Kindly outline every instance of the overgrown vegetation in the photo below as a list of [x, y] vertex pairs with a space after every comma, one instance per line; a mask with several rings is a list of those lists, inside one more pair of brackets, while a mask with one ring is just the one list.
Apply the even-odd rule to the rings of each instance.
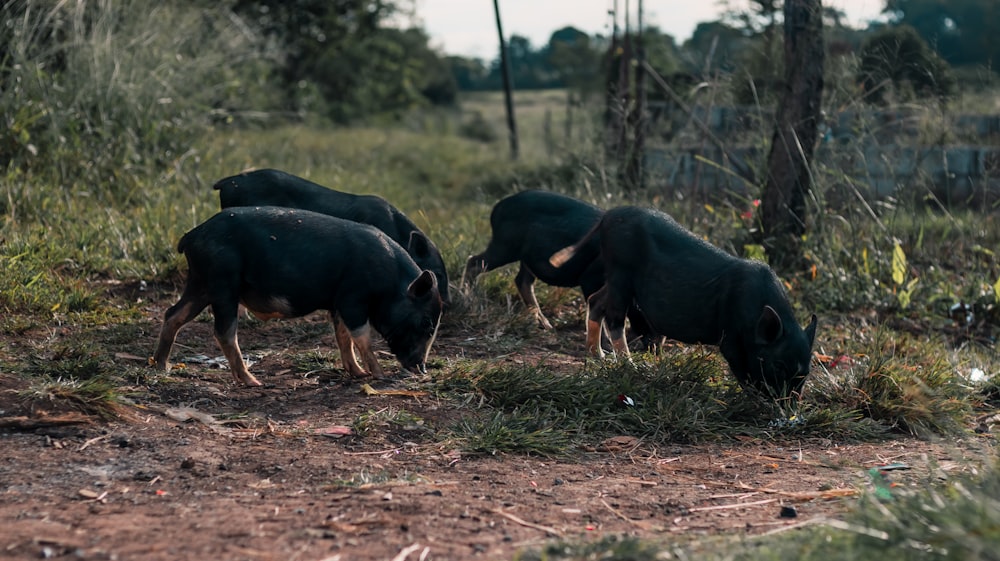
[[[457, 283], [467, 256], [482, 249], [489, 238], [488, 211], [497, 198], [522, 188], [564, 191], [606, 207], [627, 202], [661, 207], [690, 229], [733, 254], [751, 255], [755, 192], [690, 194], [671, 189], [670, 177], [654, 176], [647, 192], [621, 194], [594, 129], [599, 107], [570, 105], [582, 117], [567, 117], [564, 91], [520, 99], [525, 163], [507, 162], [498, 105], [490, 93], [467, 99], [467, 112], [413, 111], [409, 91], [399, 92], [398, 117], [389, 127], [326, 128], [326, 119], [347, 109], [327, 104], [316, 124], [258, 121], [243, 110], [278, 103], [257, 86], [272, 70], [252, 36], [219, 11], [183, 2], [149, 5], [130, 2], [49, 3], [20, 0], [3, 4], [20, 8], [21, 23], [0, 28], [0, 110], [5, 126], [0, 129], [0, 328], [5, 338], [0, 370], [28, 382], [19, 396], [34, 404], [62, 406], [107, 419], [123, 411], [125, 389], [149, 380], [111, 358], [115, 352], [144, 354], [154, 337], [137, 325], [156, 323], [143, 296], [123, 298], [108, 287], [178, 283], [185, 265], [174, 249], [178, 238], [218, 208], [212, 182], [248, 167], [278, 167], [348, 192], [381, 194], [407, 213], [438, 244]], [[822, 318], [814, 369], [801, 403], [776, 405], [736, 386], [713, 348], [673, 347], [658, 356], [638, 355], [634, 363], [600, 362], [579, 368], [553, 367], [546, 362], [498, 367], [489, 360], [435, 355], [436, 379], [417, 381], [460, 410], [460, 421], [449, 427], [425, 427], [422, 419], [404, 410], [388, 408], [360, 414], [352, 428], [362, 437], [382, 431], [420, 429], [429, 438], [456, 443], [466, 454], [572, 456], [579, 448], [622, 433], [655, 442], [692, 443], [737, 439], [827, 438], [865, 441], [903, 433], [931, 439], [970, 431], [975, 413], [998, 405], [996, 333], [1000, 320], [1000, 225], [990, 206], [943, 199], [919, 181], [902, 178], [892, 195], [879, 197], [861, 187], [867, 180], [833, 164], [818, 163], [810, 229], [804, 243], [812, 269], [784, 280], [801, 318], [814, 311]], [[997, 470], [992, 468], [980, 479], [864, 504], [846, 531], [816, 530], [787, 546], [792, 550], [862, 552], [989, 558], [997, 539]], [[476, 287], [462, 287], [445, 319], [451, 328], [483, 336], [496, 354], [517, 354], [538, 331], [513, 292], [511, 268], [481, 276]], [[653, 558], [652, 548], [636, 540], [610, 540], [548, 551], [537, 558]], [[539, 300], [557, 327], [580, 326], [583, 305], [575, 291], [538, 286]], [[866, 121], [839, 142], [848, 158], [866, 158], [865, 141], [880, 147], [886, 132]], [[944, 118], [924, 118], [913, 143], [958, 138]], [[340, 368], [335, 356], [312, 352], [292, 360], [304, 372]], [[403, 477], [379, 472], [350, 476], [332, 486], [359, 486]], [[858, 105], [858, 92], [846, 86], [829, 96], [833, 107]], [[295, 330], [289, 345], [317, 338], [320, 326]], [[858, 60], [837, 67], [840, 78], [855, 76]], [[724, 78], [703, 87], [710, 94], [732, 86]], [[309, 109], [309, 92], [300, 92], [299, 108]], [[749, 126], [752, 142], [765, 143]], [[792, 557], [779, 548], [774, 558]]]

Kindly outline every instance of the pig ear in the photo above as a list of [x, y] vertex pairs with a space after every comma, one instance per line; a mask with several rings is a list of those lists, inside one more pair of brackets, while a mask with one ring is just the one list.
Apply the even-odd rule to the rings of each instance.
[[409, 286], [407, 290], [410, 297], [416, 299], [422, 298], [432, 292], [437, 290], [437, 284], [436, 277], [428, 270], [424, 270]]
[[431, 252], [431, 242], [424, 234], [416, 230], [411, 231], [407, 249], [409, 254], [424, 258], [428, 257]]
[[771, 306], [765, 306], [757, 323], [756, 330], [756, 343], [764, 345], [774, 343], [781, 335], [783, 331], [783, 327], [782, 322], [776, 311]]
[[805, 330], [805, 332], [810, 348], [812, 348], [816, 332], [817, 326], [817, 317], [814, 313], [811, 318], [811, 321]]

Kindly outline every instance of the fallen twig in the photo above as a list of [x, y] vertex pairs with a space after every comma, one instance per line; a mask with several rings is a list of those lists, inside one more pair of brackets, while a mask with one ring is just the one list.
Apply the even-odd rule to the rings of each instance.
[[800, 501], [805, 501], [819, 499], [830, 499], [857, 495], [859, 490], [844, 488], [813, 492], [794, 492], [782, 491], [769, 488], [753, 487], [738, 481], [736, 485], [740, 488], [750, 491], [763, 493], [774, 494]]
[[693, 512], [730, 509], [752, 506], [755, 506], [777, 502], [777, 498], [772, 498], [770, 499], [764, 499], [759, 501], [739, 503], [701, 507], [689, 508], [688, 511]]
[[392, 561], [403, 561], [412, 553], [416, 551], [422, 547], [419, 543], [415, 543], [403, 549], [394, 557]]
[[501, 509], [491, 509], [491, 511], [504, 517], [516, 523], [526, 527], [537, 529], [558, 537], [563, 537], [563, 534], [559, 531], [553, 528], [528, 522], [512, 514], [506, 512]]
[[91, 419], [84, 415], [77, 413], [68, 413], [64, 415], [31, 417], [25, 416], [0, 417], [0, 428], [12, 428], [20, 430], [31, 430], [44, 427], [90, 423]]
[[621, 519], [641, 529], [648, 530], [655, 528], [646, 521], [634, 520], [628, 517], [610, 505], [605, 500], [601, 499], [601, 502], [608, 510]]
[[84, 450], [92, 444], [108, 439], [111, 435], [103, 435], [87, 440], [78, 450], [78, 452], [82, 452]]

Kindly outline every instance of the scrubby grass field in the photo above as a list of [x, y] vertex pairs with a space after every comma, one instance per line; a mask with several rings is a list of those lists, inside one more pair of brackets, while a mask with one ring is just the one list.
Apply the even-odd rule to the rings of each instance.
[[[731, 382], [715, 352], [673, 348], [657, 359], [642, 356], [636, 364], [596, 364], [569, 375], [555, 373], [543, 363], [496, 367], [488, 357], [434, 356], [440, 374], [426, 382], [432, 390], [464, 399], [463, 421], [437, 435], [442, 441], [458, 442], [469, 454], [538, 455], [572, 459], [576, 444], [624, 434], [663, 443], [723, 442], [740, 438], [822, 438], [874, 442], [903, 432], [934, 440], [969, 434], [997, 404], [997, 378], [972, 382], [971, 372], [1000, 372], [992, 343], [998, 267], [994, 253], [1000, 233], [994, 213], [955, 209], [947, 211], [881, 205], [876, 216], [850, 208], [818, 208], [807, 247], [816, 269], [786, 281], [801, 318], [814, 311], [822, 318], [816, 359], [805, 399], [800, 404], [775, 406], [746, 394]], [[434, 114], [407, 127], [326, 130], [297, 125], [262, 130], [220, 127], [152, 177], [130, 179], [136, 186], [125, 201], [108, 201], [106, 183], [45, 184], [12, 169], [1, 187], [5, 208], [0, 276], [3, 310], [2, 371], [27, 381], [21, 399], [65, 403], [89, 414], [112, 418], [128, 403], [123, 388], [153, 376], [142, 368], [116, 366], [101, 348], [133, 339], [151, 339], [131, 328], [142, 308], [107, 304], [107, 283], [177, 284], [183, 277], [185, 264], [173, 247], [183, 233], [217, 211], [217, 196], [209, 187], [217, 179], [249, 167], [277, 167], [350, 192], [381, 194], [411, 216], [439, 245], [456, 284], [467, 256], [482, 249], [489, 238], [488, 211], [497, 198], [520, 188], [548, 188], [574, 194], [606, 206], [625, 201], [659, 206], [716, 244], [737, 253], [748, 222], [739, 199], [679, 200], [662, 186], [624, 198], [602, 175], [599, 162], [541, 157], [522, 165], [507, 161], [503, 139], [487, 145], [452, 134], [453, 118]], [[616, 539], [525, 553], [523, 558], [652, 559], [662, 554], [787, 559], [837, 551], [841, 558], [884, 557], [992, 558], [1000, 541], [995, 469], [986, 457], [978, 478], [930, 483], [926, 491], [898, 493], [889, 503], [866, 495], [843, 524], [737, 543], [721, 539], [664, 549], [663, 544]], [[513, 293], [512, 268], [482, 277], [476, 288], [457, 290], [457, 304], [445, 320], [457, 330], [494, 336], [490, 349], [499, 354], [516, 353], [535, 331]], [[556, 325], [580, 325], [580, 303], [574, 292], [538, 286], [542, 307], [557, 312]], [[30, 356], [15, 352], [18, 335], [61, 326], [86, 326], [81, 335], [36, 346]], [[604, 393], [611, 382], [643, 406], [626, 410], [609, 407]], [[978, 314], [974, 324], [956, 326], [946, 311], [956, 302], [970, 303]], [[355, 425], [362, 434], [371, 417], [359, 418]], [[405, 423], [405, 411], [384, 422]], [[319, 368], [335, 368], [328, 358], [320, 357]], [[302, 356], [303, 369], [317, 364]]]

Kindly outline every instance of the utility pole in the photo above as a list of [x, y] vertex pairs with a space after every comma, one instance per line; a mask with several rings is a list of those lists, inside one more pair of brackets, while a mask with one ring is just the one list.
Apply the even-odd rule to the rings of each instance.
[[635, 87], [635, 102], [628, 115], [630, 127], [633, 133], [633, 141], [627, 152], [627, 160], [625, 166], [625, 188], [631, 190], [636, 190], [645, 188], [645, 174], [643, 169], [646, 119], [646, 93], [645, 42], [643, 31], [643, 0], [638, 0], [637, 13], [637, 27], [635, 45], [635, 52], [636, 60], [634, 81]]
[[503, 32], [500, 14], [498, 4], [498, 0], [493, 0], [497, 29], [499, 37], [501, 71], [505, 97], [505, 102], [511, 154], [512, 159], [517, 160], [519, 156], [519, 144], [515, 117], [512, 96], [512, 84], [509, 61], [506, 43]]

